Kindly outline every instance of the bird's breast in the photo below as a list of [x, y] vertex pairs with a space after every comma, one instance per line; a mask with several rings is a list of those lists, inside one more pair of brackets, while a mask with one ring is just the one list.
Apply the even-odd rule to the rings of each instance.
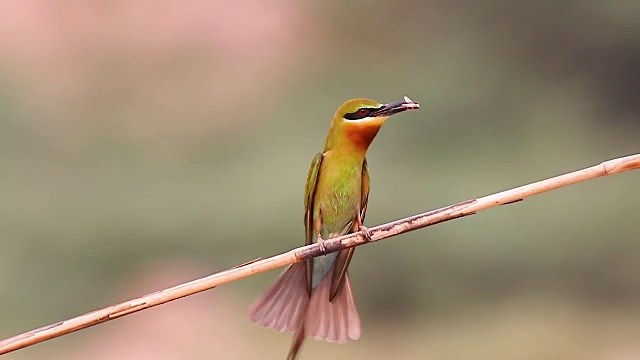
[[320, 170], [320, 174], [316, 190], [314, 216], [318, 216], [322, 219], [320, 223], [321, 229], [315, 229], [325, 238], [346, 233], [348, 224], [355, 219], [360, 206], [362, 179], [362, 160], [341, 158], [332, 158], [331, 154], [327, 154], [324, 159]]

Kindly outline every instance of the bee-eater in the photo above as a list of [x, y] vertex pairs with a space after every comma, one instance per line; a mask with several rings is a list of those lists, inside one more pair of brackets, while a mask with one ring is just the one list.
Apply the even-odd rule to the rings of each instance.
[[[360, 231], [368, 238], [369, 232], [363, 225], [368, 199], [370, 181], [369, 172], [365, 156], [369, 146], [383, 124], [388, 117], [406, 110], [418, 109], [419, 105], [405, 96], [403, 101], [386, 104], [363, 98], [347, 100], [336, 111], [322, 151], [313, 158], [306, 182], [304, 203], [305, 245], [317, 241], [321, 246], [324, 240]], [[291, 265], [263, 295], [254, 301], [249, 310], [251, 320], [266, 327], [295, 333], [287, 359], [294, 359], [306, 336], [328, 341], [342, 343], [360, 338], [360, 321], [347, 272], [347, 268], [353, 255], [354, 247]]]

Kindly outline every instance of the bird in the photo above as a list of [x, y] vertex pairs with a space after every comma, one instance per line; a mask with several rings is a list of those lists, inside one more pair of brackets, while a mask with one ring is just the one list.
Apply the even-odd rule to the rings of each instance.
[[[388, 117], [409, 110], [419, 109], [419, 104], [406, 96], [403, 101], [384, 104], [370, 99], [362, 98], [347, 100], [335, 112], [322, 151], [313, 158], [307, 177], [304, 200], [305, 246], [317, 242], [324, 251], [324, 240], [355, 232], [362, 232], [365, 238], [370, 239], [370, 232], [363, 224], [367, 208], [370, 185], [370, 178], [366, 155], [369, 146]], [[271, 286], [251, 304], [248, 311], [250, 320], [267, 328], [294, 333], [287, 360], [295, 359], [306, 337], [310, 337], [331, 342], [342, 343], [359, 339], [361, 332], [360, 318], [355, 303], [351, 283], [347, 274], [347, 269], [356, 248], [349, 248], [293, 264], [287, 268]]]

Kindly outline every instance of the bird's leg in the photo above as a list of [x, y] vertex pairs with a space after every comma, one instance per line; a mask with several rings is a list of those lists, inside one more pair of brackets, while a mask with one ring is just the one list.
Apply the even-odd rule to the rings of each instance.
[[[322, 237], [321, 232], [322, 231], [318, 230], [316, 234], [317, 234], [317, 242], [323, 255], [326, 255], [326, 248], [324, 244], [325, 241]], [[318, 214], [318, 215], [314, 220], [314, 228], [316, 229], [322, 229], [322, 208], [320, 208]]]
[[320, 234], [318, 234], [317, 237], [317, 244], [318, 244], [323, 255], [326, 255], [326, 248], [324, 244], [325, 240], [322, 238]]
[[359, 211], [357, 214], [356, 220], [356, 224], [358, 228], [358, 229], [362, 234], [365, 239], [365, 241], [369, 242], [372, 241], [371, 234], [370, 230], [366, 227], [364, 226], [362, 222], [361, 214]]

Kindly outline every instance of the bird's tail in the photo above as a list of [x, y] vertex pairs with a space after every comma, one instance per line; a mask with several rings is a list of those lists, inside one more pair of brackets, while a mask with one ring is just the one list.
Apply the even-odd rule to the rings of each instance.
[[249, 316], [252, 322], [259, 324], [265, 327], [280, 331], [296, 332], [300, 326], [307, 308], [309, 301], [309, 296], [307, 292], [306, 277], [306, 266], [304, 262], [300, 262], [292, 265], [259, 297], [249, 306]]
[[325, 340], [331, 342], [343, 343], [353, 340], [357, 340], [360, 336], [361, 329], [359, 316], [348, 276], [344, 277], [344, 284], [340, 287], [332, 301], [329, 301], [332, 281], [333, 271], [330, 271], [320, 282], [312, 293], [306, 314], [304, 330], [307, 336], [320, 340]]
[[294, 359], [301, 348], [304, 338], [308, 336], [321, 340], [340, 343], [358, 339], [360, 335], [360, 321], [348, 275], [344, 279], [344, 284], [338, 291], [333, 300], [329, 302], [333, 271], [329, 271], [320, 282], [312, 291], [311, 297], [308, 296], [306, 284], [306, 266], [303, 262], [291, 265], [262, 296], [255, 300], [249, 309], [249, 316], [253, 322], [276, 330], [293, 332], [294, 336], [288, 359]]

